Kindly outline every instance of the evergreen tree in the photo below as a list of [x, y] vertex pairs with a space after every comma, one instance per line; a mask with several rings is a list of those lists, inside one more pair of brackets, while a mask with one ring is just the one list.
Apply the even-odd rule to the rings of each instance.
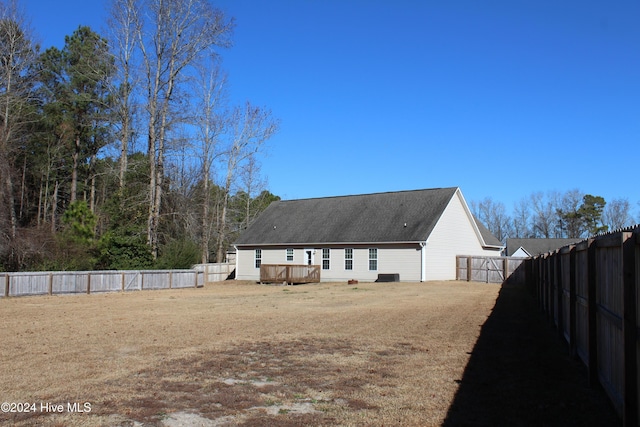
[[583, 203], [579, 209], [579, 213], [584, 221], [588, 234], [592, 236], [607, 231], [608, 227], [602, 223], [602, 215], [606, 203], [603, 197], [586, 194], [583, 199]]
[[[62, 50], [52, 47], [46, 50], [41, 57], [40, 64], [44, 103], [44, 119], [57, 141], [69, 162], [69, 203], [73, 203], [78, 197], [78, 186], [82, 179], [89, 181], [90, 170], [86, 166], [93, 166], [98, 152], [107, 142], [109, 114], [109, 79], [114, 70], [112, 57], [109, 53], [106, 41], [88, 27], [79, 27], [72, 35], [65, 38], [65, 45]], [[89, 199], [91, 207], [94, 201]], [[78, 176], [82, 171], [83, 177]]]

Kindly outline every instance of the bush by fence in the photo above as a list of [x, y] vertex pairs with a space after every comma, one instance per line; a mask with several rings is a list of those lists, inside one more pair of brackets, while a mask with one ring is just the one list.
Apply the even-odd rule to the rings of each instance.
[[602, 235], [529, 259], [520, 267], [524, 272], [528, 284], [537, 296], [540, 306], [557, 327], [560, 335], [567, 341], [573, 354], [577, 355], [588, 368], [590, 382], [601, 384], [621, 416], [625, 426], [636, 426], [640, 418], [639, 379], [640, 316], [639, 312], [640, 225], [633, 228]]
[[18, 272], [0, 273], [0, 297], [34, 295], [45, 295], [125, 291], [149, 289], [170, 289], [196, 287], [204, 286], [204, 272], [195, 270], [141, 270], [139, 271], [95, 271], [73, 272], [66, 271], [58, 272]]

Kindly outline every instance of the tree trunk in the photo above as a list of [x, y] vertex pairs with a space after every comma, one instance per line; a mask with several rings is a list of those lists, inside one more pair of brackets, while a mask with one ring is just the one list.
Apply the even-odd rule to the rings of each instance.
[[157, 256], [157, 249], [154, 252], [154, 248], [157, 248], [157, 228], [155, 221], [155, 209], [156, 173], [156, 159], [155, 140], [152, 136], [153, 126], [151, 126], [148, 145], [148, 155], [150, 168], [149, 177], [149, 204], [147, 224], [147, 241], [155, 260]]
[[10, 170], [6, 170], [5, 183], [7, 193], [8, 203], [8, 210], [10, 221], [10, 234], [12, 239], [15, 239], [16, 235], [17, 225], [17, 220], [15, 208], [15, 199], [13, 191], [13, 183], [11, 177]]
[[54, 190], [51, 211], [51, 230], [52, 234], [56, 232], [56, 223], [57, 219], [56, 217], [57, 203], [58, 195], [59, 183], [56, 179]]
[[218, 234], [217, 246], [216, 255], [216, 262], [220, 263], [224, 262], [225, 254], [224, 248], [224, 244], [226, 239], [226, 233], [227, 223], [226, 219], [228, 202], [228, 192], [225, 191], [223, 198], [223, 202], [222, 211], [220, 216], [220, 220]]
[[70, 203], [76, 202], [77, 196], [77, 189], [78, 171], [78, 167], [80, 151], [80, 138], [76, 137], [74, 142], [75, 146], [74, 147], [74, 151], [72, 155], [72, 167], [71, 186]]
[[43, 220], [42, 220], [44, 216], [43, 211], [43, 186], [42, 179], [40, 183], [38, 202], [37, 221], [37, 230], [41, 227]]
[[204, 183], [203, 184], [203, 193], [204, 191], [203, 200], [202, 225], [201, 255], [202, 263], [209, 263], [209, 231], [209, 206], [210, 202], [209, 177], [208, 179], [209, 174], [208, 167], [205, 167], [205, 171], [203, 174]]
[[26, 173], [27, 165], [26, 156], [23, 163], [23, 164], [20, 195], [20, 202], [19, 219], [23, 220], [24, 210], [25, 197], [26, 187]]
[[90, 172], [91, 170], [90, 187], [89, 206], [91, 213], [95, 213], [96, 186], [96, 177], [95, 168], [96, 158], [96, 154], [92, 154], [90, 162]]

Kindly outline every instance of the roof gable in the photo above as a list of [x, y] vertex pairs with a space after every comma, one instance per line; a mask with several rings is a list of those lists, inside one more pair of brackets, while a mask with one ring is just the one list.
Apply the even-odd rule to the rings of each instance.
[[308, 199], [273, 202], [241, 235], [234, 244], [239, 245], [334, 243], [412, 242], [426, 241], [450, 200], [457, 191], [456, 187], [444, 188]]
[[487, 246], [499, 248], [503, 248], [504, 246], [491, 232], [485, 225], [474, 216], [474, 220], [477, 226], [485, 246]]

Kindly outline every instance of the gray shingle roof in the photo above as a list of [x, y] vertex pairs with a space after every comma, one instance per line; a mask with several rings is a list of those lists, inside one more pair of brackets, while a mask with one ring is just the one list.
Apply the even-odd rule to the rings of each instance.
[[443, 212], [456, 191], [457, 187], [369, 194], [295, 200], [273, 202], [239, 237], [234, 244], [239, 245], [335, 243], [410, 242], [425, 241], [432, 231]]
[[503, 248], [504, 246], [491, 232], [485, 225], [474, 216], [474, 219], [479, 230], [486, 245], [490, 246], [494, 246]]
[[511, 256], [521, 247], [523, 248], [532, 256], [552, 251], [571, 244], [577, 243], [583, 240], [578, 238], [511, 238], [506, 240], [506, 246], [507, 256]]

